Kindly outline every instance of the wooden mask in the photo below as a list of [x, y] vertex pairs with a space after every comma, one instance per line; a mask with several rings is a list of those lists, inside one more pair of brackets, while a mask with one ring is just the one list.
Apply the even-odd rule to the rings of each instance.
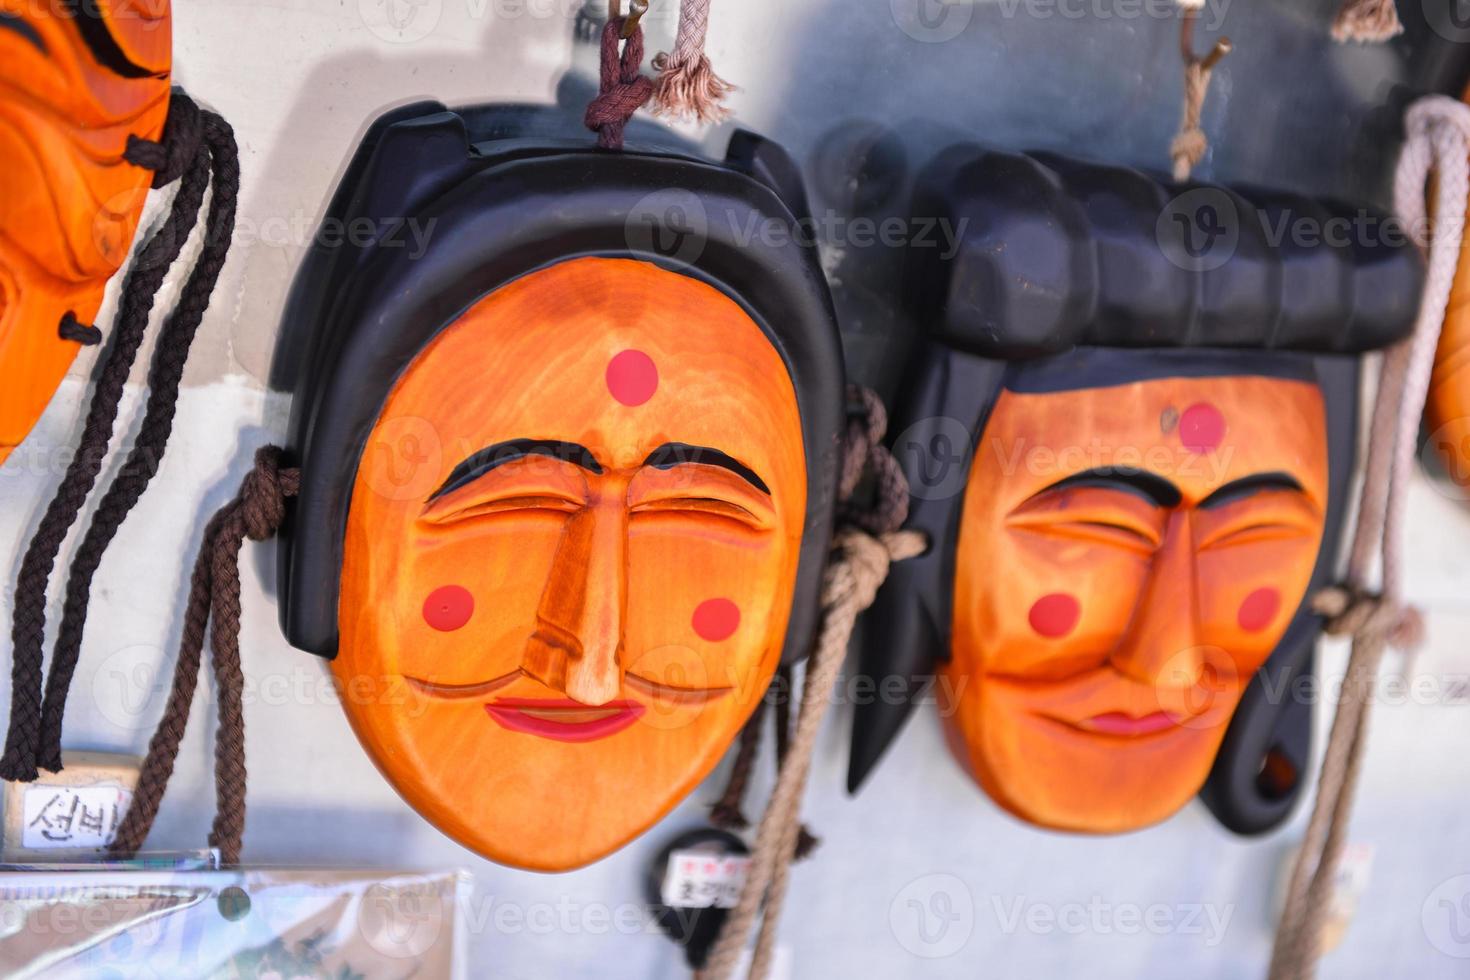
[[22, 440], [44, 409], [75, 356], [80, 343], [63, 337], [58, 328], [68, 313], [84, 324], [95, 319], [107, 282], [127, 257], [153, 173], [123, 159], [130, 136], [159, 141], [168, 111], [171, 58], [171, 20], [168, 0], [89, 0], [85, 3], [36, 4], [25, 0], [0, 0], [0, 243], [0, 464]]
[[964, 231], [952, 260], [914, 256], [914, 306], [934, 337], [919, 353], [895, 449], [914, 488], [913, 522], [935, 542], [927, 555], [896, 567], [870, 617], [862, 664], [876, 691], [908, 689], [903, 699], [873, 699], [857, 710], [849, 784], [861, 783], [921, 692], [938, 703], [957, 759], [997, 804], [1029, 823], [1076, 832], [1121, 832], [1161, 821], [1199, 792], [1224, 825], [1241, 832], [1263, 831], [1286, 816], [1309, 760], [1310, 704], [1298, 686], [1309, 675], [1318, 622], [1303, 603], [1331, 574], [1356, 437], [1357, 352], [1390, 343], [1412, 327], [1421, 273], [1413, 248], [1269, 233], [1302, 221], [1319, 230], [1349, 213], [1299, 198], [1197, 185], [1165, 186], [1133, 170], [966, 149], [949, 154], [922, 181], [914, 213], [945, 217]]
[[303, 269], [287, 324], [312, 336], [298, 385], [292, 442], [304, 477], [282, 556], [284, 626], [292, 643], [328, 657], [352, 727], [380, 769], [411, 805], [451, 837], [499, 863], [550, 872], [581, 866], [619, 848], [659, 819], [711, 771], [755, 707], [782, 658], [805, 653], [815, 625], [818, 580], [830, 527], [842, 364], [825, 284], [809, 250], [791, 242], [747, 245], [738, 236], [755, 221], [793, 221], [779, 178], [795, 173], [777, 148], [742, 133], [726, 165], [680, 157], [479, 140], [483, 112], [421, 105], [375, 124], [333, 205], [332, 220], [413, 215], [430, 233], [421, 256], [382, 242], [352, 253], [318, 244]]

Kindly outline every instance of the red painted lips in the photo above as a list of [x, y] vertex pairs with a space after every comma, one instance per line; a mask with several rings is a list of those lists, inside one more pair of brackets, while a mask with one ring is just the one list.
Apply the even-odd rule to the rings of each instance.
[[618, 700], [594, 707], [568, 699], [499, 698], [484, 705], [490, 717], [503, 727], [509, 730], [565, 742], [586, 742], [608, 737], [632, 725], [647, 710], [643, 704], [632, 700]]

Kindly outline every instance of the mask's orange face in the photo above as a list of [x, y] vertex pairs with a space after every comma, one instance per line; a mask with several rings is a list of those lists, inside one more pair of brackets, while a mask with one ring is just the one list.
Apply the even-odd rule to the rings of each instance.
[[66, 5], [0, 0], [0, 464], [25, 436], [44, 409], [79, 349], [77, 342], [60, 338], [62, 316], [71, 311], [83, 324], [94, 321], [107, 283], [129, 253], [152, 173], [124, 160], [129, 135], [160, 140], [167, 112], [171, 53], [170, 14], [168, 0], [88, 0], [75, 14], [62, 12]]
[[525, 868], [562, 871], [601, 858], [652, 825], [709, 773], [759, 700], [780, 659], [797, 568], [806, 502], [806, 463], [795, 391], [780, 355], [746, 312], [713, 287], [639, 261], [589, 258], [568, 261], [519, 279], [479, 301], [422, 352], [397, 382], [369, 438], [354, 486], [346, 537], [335, 674], [354, 728], [381, 769], [411, 804], [446, 833], [492, 860]]
[[1321, 393], [1312, 383], [1261, 376], [1151, 380], [1115, 386], [1033, 394], [1003, 391], [984, 429], [969, 476], [958, 541], [952, 650], [941, 689], [952, 698], [949, 728], [954, 748], [984, 789], [1007, 810], [1034, 824], [1073, 831], [1116, 832], [1142, 827], [1170, 816], [1201, 788], [1247, 682], [1277, 645], [1305, 594], [1322, 539], [1327, 495], [1326, 428]]

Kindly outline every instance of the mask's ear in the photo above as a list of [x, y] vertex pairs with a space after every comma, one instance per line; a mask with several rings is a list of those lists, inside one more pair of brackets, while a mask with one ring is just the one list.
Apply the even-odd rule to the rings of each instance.
[[1358, 417], [1359, 363], [1357, 357], [1325, 355], [1314, 358], [1314, 368], [1323, 397], [1328, 427], [1328, 505], [1321, 548], [1303, 603], [1275, 651], [1250, 682], [1231, 721], [1211, 771], [1198, 796], [1225, 827], [1239, 834], [1260, 834], [1276, 828], [1288, 818], [1310, 777], [1313, 706], [1320, 698], [1309, 696], [1321, 686], [1312, 683], [1317, 639], [1321, 629], [1320, 619], [1309, 610], [1310, 597], [1335, 579], [1354, 465]]
[[1252, 679], [1235, 712], [1210, 774], [1198, 796], [1224, 827], [1242, 835], [1255, 835], [1275, 829], [1289, 816], [1309, 779], [1313, 708], [1311, 700], [1300, 696], [1303, 679], [1311, 678], [1318, 625], [1313, 621], [1300, 619], [1291, 626], [1278, 649]]

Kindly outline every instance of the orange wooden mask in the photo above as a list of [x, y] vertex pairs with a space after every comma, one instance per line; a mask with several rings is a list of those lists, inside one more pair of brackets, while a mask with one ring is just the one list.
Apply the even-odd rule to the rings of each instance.
[[1014, 814], [1044, 827], [1100, 832], [1128, 830], [1161, 820], [1187, 802], [1203, 784], [1246, 685], [1280, 641], [1307, 589], [1322, 540], [1327, 503], [1327, 437], [1322, 395], [1310, 380], [1225, 376], [1156, 379], [1066, 391], [1001, 392], [982, 435], [966, 483], [956, 558], [952, 655], [943, 668], [946, 714], [959, 756], [990, 795]]
[[168, 0], [95, 0], [39, 4], [18, 0], [0, 0], [0, 241], [0, 463], [20, 443], [44, 409], [79, 348], [77, 341], [63, 339], [57, 330], [67, 312], [88, 325], [95, 318], [107, 282], [127, 257], [153, 173], [123, 159], [129, 136], [159, 141], [168, 110], [171, 55], [171, 20]]
[[1310, 763], [1312, 650], [1320, 626], [1306, 599], [1332, 577], [1356, 439], [1357, 352], [1392, 343], [1411, 328], [1422, 272], [1415, 250], [1384, 237], [1352, 243], [1273, 236], [1267, 230], [1297, 224], [1325, 230], [1349, 220], [1330, 206], [1302, 198], [1204, 185], [1168, 186], [1129, 169], [965, 148], [940, 161], [918, 186], [923, 212], [968, 222], [955, 256], [914, 262], [912, 302], [933, 333], [916, 355], [894, 449], [913, 488], [910, 526], [930, 536], [930, 552], [894, 568], [867, 620], [861, 669], [879, 695], [858, 706], [848, 786], [861, 784], [916, 702], [937, 703], [949, 744], [965, 769], [994, 801], [1016, 817], [1046, 828], [1097, 833], [1129, 831], [1165, 819], [1198, 795], [1225, 826], [1242, 833], [1262, 832], [1286, 819]]
[[476, 303], [423, 350], [398, 380], [369, 438], [353, 490], [345, 544], [336, 675], [352, 725], [380, 768], [412, 805], [453, 838], [501, 863], [544, 870], [573, 868], [604, 856], [649, 827], [710, 772], [759, 699], [780, 660], [806, 509], [805, 454], [795, 392], [781, 357], [751, 318], [722, 292], [695, 280], [633, 259], [568, 260], [505, 285]]

